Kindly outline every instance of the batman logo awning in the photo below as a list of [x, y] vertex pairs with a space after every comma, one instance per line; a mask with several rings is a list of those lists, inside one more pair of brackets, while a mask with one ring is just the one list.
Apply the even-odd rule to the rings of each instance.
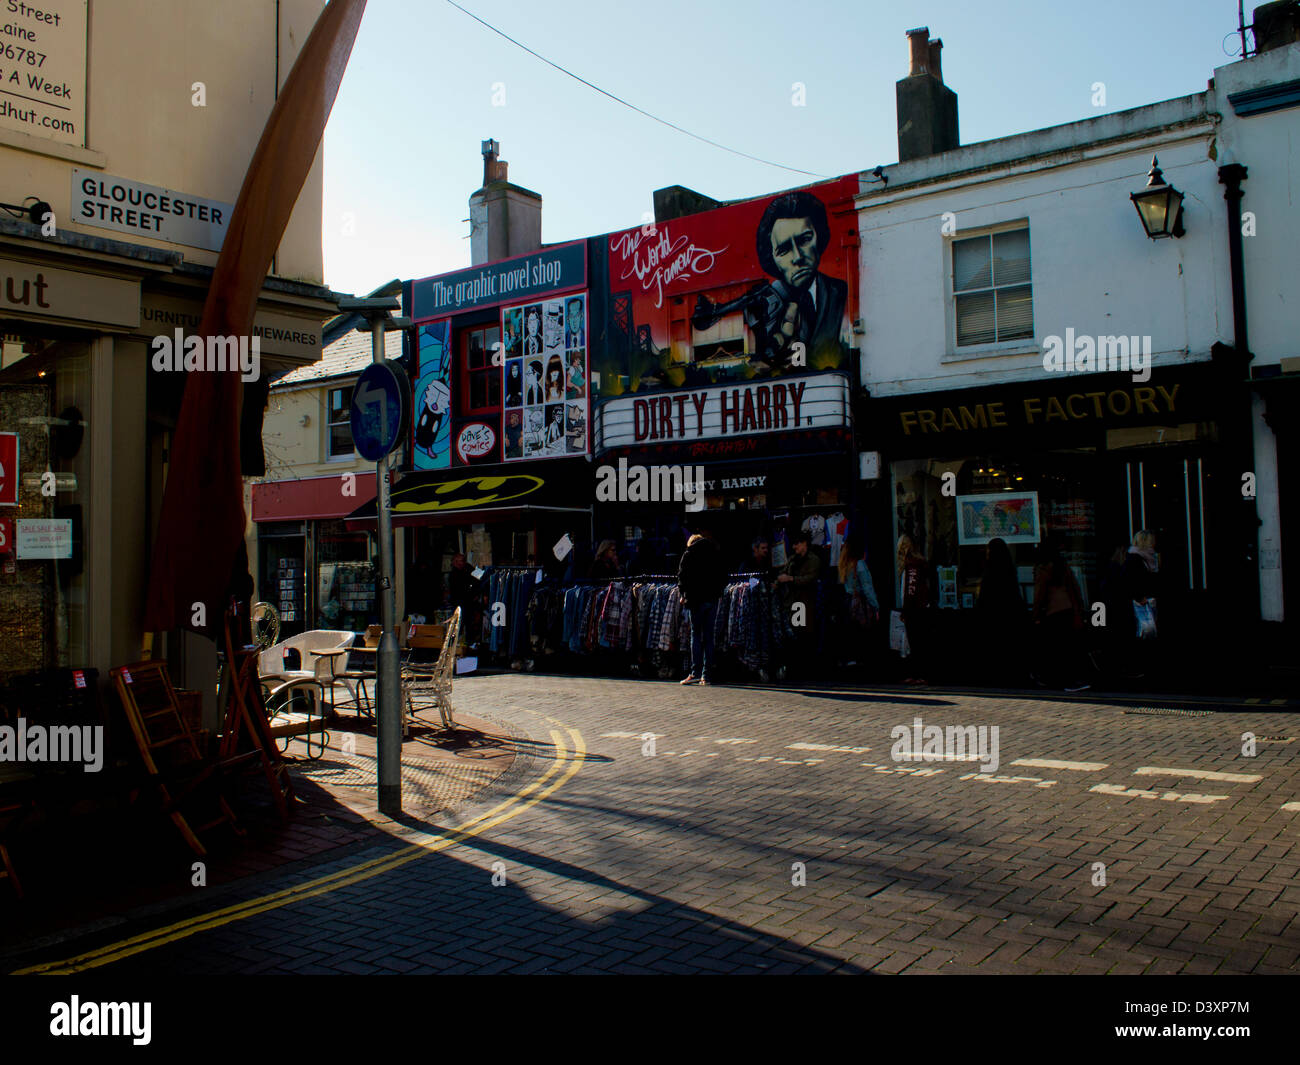
[[[451, 470], [406, 473], [390, 491], [393, 525], [443, 525], [517, 518], [527, 511], [590, 511], [593, 490], [590, 469], [586, 460], [556, 463], [523, 463], [512, 466], [461, 467]], [[378, 502], [376, 497], [354, 511], [347, 518], [348, 523], [364, 525], [376, 522]]]

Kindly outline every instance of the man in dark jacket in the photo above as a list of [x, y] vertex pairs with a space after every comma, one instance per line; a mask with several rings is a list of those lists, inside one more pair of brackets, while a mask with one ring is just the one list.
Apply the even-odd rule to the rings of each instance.
[[721, 554], [715, 542], [707, 535], [691, 535], [679, 564], [678, 585], [682, 601], [690, 616], [692, 632], [691, 671], [681, 684], [711, 684], [714, 650], [714, 623], [718, 599], [725, 584], [725, 574]]
[[816, 648], [814, 608], [816, 600], [816, 586], [819, 579], [821, 565], [820, 558], [809, 550], [810, 538], [806, 531], [799, 531], [791, 540], [792, 553], [776, 579], [784, 595], [784, 605], [793, 633], [793, 641], [788, 647], [788, 665], [778, 670], [778, 677], [783, 678], [788, 672], [801, 673], [809, 670]]

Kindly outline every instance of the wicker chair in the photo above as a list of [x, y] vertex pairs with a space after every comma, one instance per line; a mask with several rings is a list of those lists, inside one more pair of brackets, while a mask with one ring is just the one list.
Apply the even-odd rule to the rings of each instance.
[[459, 638], [461, 611], [458, 607], [446, 625], [443, 644], [438, 658], [431, 670], [408, 664], [401, 669], [402, 695], [406, 710], [404, 717], [404, 735], [409, 734], [410, 723], [418, 720], [415, 699], [420, 696], [432, 696], [434, 705], [438, 710], [444, 729], [455, 728], [451, 698]]

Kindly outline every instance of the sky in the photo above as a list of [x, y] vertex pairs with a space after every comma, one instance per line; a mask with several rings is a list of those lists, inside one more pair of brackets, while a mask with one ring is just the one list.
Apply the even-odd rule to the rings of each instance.
[[492, 32], [445, 0], [370, 0], [326, 133], [323, 236], [326, 282], [337, 292], [363, 294], [395, 278], [420, 278], [471, 265], [467, 197], [482, 185], [481, 141], [497, 139], [512, 182], [543, 195], [543, 242], [555, 243], [638, 225], [652, 208], [653, 189], [680, 184], [722, 201], [757, 196], [897, 161], [894, 83], [908, 72], [907, 30], [924, 25], [943, 42], [943, 81], [958, 94], [960, 143], [969, 144], [1203, 91], [1215, 68], [1232, 62], [1238, 48], [1236, 0], [827, 0], [720, 2], [716, 0], [662, 0], [640, 5], [619, 0], [458, 0], [460, 5], [543, 56], [633, 105], [712, 141], [791, 169], [743, 158], [666, 127], [581, 84]]

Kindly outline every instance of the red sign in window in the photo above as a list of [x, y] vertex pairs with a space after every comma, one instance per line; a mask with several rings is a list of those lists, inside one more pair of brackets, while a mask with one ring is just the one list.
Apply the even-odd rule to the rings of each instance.
[[0, 433], [0, 505], [18, 505], [19, 472], [18, 468], [19, 450], [19, 438], [17, 433]]
[[0, 555], [11, 555], [14, 551], [14, 529], [13, 520], [6, 518], [0, 518]]

